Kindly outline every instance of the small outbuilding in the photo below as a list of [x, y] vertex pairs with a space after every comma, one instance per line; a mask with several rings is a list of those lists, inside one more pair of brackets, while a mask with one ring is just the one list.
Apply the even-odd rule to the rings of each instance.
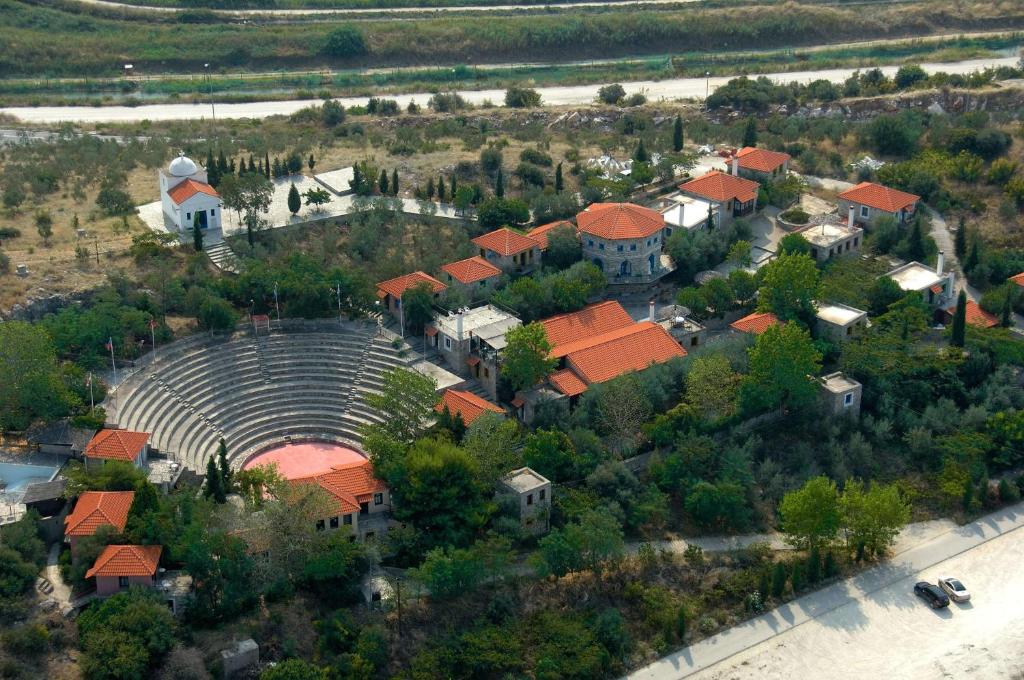
[[499, 483], [503, 491], [511, 494], [518, 499], [519, 515], [522, 526], [532, 533], [546, 533], [549, 528], [552, 486], [550, 481], [527, 466], [512, 471], [502, 478]]

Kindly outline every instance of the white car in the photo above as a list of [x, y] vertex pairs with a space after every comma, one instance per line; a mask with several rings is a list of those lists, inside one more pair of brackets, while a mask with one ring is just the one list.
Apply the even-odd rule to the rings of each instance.
[[962, 603], [970, 600], [970, 593], [966, 588], [957, 578], [947, 576], [938, 579], [938, 586], [955, 602]]

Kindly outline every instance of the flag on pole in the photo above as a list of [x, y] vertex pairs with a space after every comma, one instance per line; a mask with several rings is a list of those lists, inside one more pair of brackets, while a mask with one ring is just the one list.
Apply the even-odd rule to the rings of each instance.
[[92, 374], [91, 372], [87, 374], [87, 375], [85, 383], [86, 387], [91, 387], [92, 385]]
[[156, 319], [151, 319], [148, 323], [149, 328], [152, 330], [156, 328], [158, 324], [155, 320]]
[[107, 343], [104, 344], [106, 350], [113, 352], [113, 347], [112, 338], [113, 337], [109, 338]]

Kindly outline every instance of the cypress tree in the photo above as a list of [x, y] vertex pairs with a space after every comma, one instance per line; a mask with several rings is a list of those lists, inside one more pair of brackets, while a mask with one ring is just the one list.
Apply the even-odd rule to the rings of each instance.
[[279, 158], [275, 157], [273, 161], [272, 174], [273, 178], [278, 178], [284, 175], [284, 169], [281, 162]]
[[794, 593], [797, 593], [804, 589], [806, 585], [806, 574], [804, 564], [798, 561], [793, 564], [791, 576], [791, 582]]
[[967, 257], [963, 264], [964, 273], [969, 276], [973, 270], [977, 267], [980, 261], [979, 244], [979, 240], [976, 235], [971, 241], [970, 249], [969, 249]]
[[311, 153], [309, 156], [307, 163], [307, 164], [310, 171], [311, 173], [314, 169], [316, 162], [313, 154]]
[[203, 236], [200, 224], [199, 215], [197, 211], [193, 218], [193, 240], [194, 250], [198, 252], [202, 251], [204, 246], [203, 241]]
[[231, 492], [232, 488], [232, 472], [229, 464], [227, 460], [227, 449], [225, 441], [222, 437], [218, 445], [218, 464], [222, 488], [225, 494]]
[[301, 198], [296, 186], [292, 181], [287, 198], [287, 203], [289, 211], [294, 215], [298, 213], [301, 207]]
[[563, 167], [561, 162], [559, 162], [556, 168], [554, 189], [556, 193], [561, 193], [564, 188], [563, 171]]
[[775, 598], [779, 598], [783, 596], [785, 590], [787, 575], [784, 563], [778, 562], [773, 567], [771, 583], [771, 595]]
[[924, 238], [919, 219], [915, 219], [907, 238], [906, 257], [909, 259], [919, 261], [925, 258], [925, 247]]
[[963, 512], [970, 512], [971, 509], [974, 502], [974, 488], [969, 479], [965, 484], [962, 499]]
[[677, 638], [680, 642], [684, 640], [686, 629], [686, 615], [684, 607], [681, 604], [677, 612], [675, 626], [675, 633]]
[[673, 135], [673, 148], [676, 153], [681, 152], [684, 144], [683, 123], [680, 115], [677, 114], [674, 122]]
[[758, 137], [757, 126], [757, 122], [755, 116], [750, 116], [747, 120], [743, 138], [743, 146], [748, 147], [756, 146]]
[[636, 162], [642, 162], [640, 163], [648, 162], [650, 157], [645, 147], [643, 139], [641, 138], [638, 143], [633, 156], [633, 160]]
[[207, 180], [210, 185], [216, 188], [220, 180], [220, 173], [213, 156], [212, 149], [208, 149], [205, 165], [207, 172]]
[[428, 179], [426, 187], [426, 197], [428, 201], [434, 198], [435, 192], [435, 187], [433, 178], [432, 177]]
[[388, 195], [388, 175], [385, 169], [382, 169], [378, 181], [379, 188], [381, 195]]
[[950, 345], [958, 347], [963, 347], [965, 342], [965, 336], [967, 296], [964, 290], [961, 290], [959, 294], [952, 324]]
[[228, 163], [223, 150], [220, 150], [218, 156], [217, 163], [217, 167], [221, 175], [226, 174], [229, 169]]
[[758, 591], [761, 597], [762, 601], [766, 600], [770, 595], [770, 572], [766, 569], [762, 569], [759, 578]]
[[824, 578], [833, 578], [839, 574], [839, 569], [834, 554], [830, 551], [825, 555], [824, 566]]
[[236, 173], [236, 168], [235, 159], [232, 157], [230, 160], [229, 165], [228, 172], [232, 174]]
[[1009, 327], [1013, 325], [1012, 308], [1012, 303], [1013, 291], [1007, 287], [1001, 310], [1001, 316], [1000, 325], [1005, 328]]
[[359, 164], [357, 163], [353, 165], [353, 177], [350, 184], [353, 191], [357, 194], [361, 194], [362, 180], [362, 175]]
[[806, 571], [807, 575], [807, 579], [810, 584], [814, 584], [821, 580], [821, 563], [820, 554], [817, 546], [813, 546], [809, 552], [807, 560], [807, 566]]
[[438, 198], [439, 202], [444, 202], [446, 197], [446, 189], [444, 180], [443, 176], [439, 176], [438, 180], [437, 189]]
[[208, 460], [206, 471], [204, 494], [207, 498], [213, 498], [216, 502], [220, 503], [224, 501], [225, 495], [222, 486], [222, 478], [216, 464], [215, 459], [211, 456]]
[[397, 196], [399, 191], [399, 182], [397, 169], [393, 169], [392, 173], [390, 186], [392, 195]]
[[957, 257], [962, 259], [966, 253], [967, 243], [967, 239], [965, 219], [961, 216], [959, 220], [958, 230], [957, 230], [954, 241], [954, 250]]
[[452, 424], [451, 428], [456, 443], [461, 443], [466, 433], [467, 428], [461, 412], [456, 412], [452, 419]]
[[264, 173], [268, 180], [271, 178], [271, 168], [269, 156], [269, 152], [265, 152], [264, 165], [263, 164], [264, 169]]
[[457, 180], [455, 175], [450, 176], [450, 190], [449, 188], [451, 198], [453, 201], [457, 190]]
[[499, 167], [496, 174], [495, 183], [495, 195], [499, 198], [504, 198], [504, 187], [503, 172], [501, 167]]
[[257, 172], [257, 166], [254, 160], [253, 154], [252, 156], [250, 153], [248, 161], [248, 172]]

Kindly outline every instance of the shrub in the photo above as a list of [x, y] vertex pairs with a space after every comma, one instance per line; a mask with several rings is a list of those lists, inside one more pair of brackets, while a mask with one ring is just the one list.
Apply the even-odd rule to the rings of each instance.
[[447, 93], [435, 93], [428, 101], [428, 107], [437, 112], [450, 112], [463, 109], [467, 107], [467, 103], [459, 94], [452, 92]]
[[535, 90], [518, 86], [512, 86], [506, 91], [505, 98], [505, 106], [513, 108], [531, 108], [540, 106], [541, 102], [541, 94]]
[[11, 652], [20, 656], [35, 657], [40, 655], [48, 649], [50, 636], [46, 626], [36, 623], [18, 626], [5, 631], [2, 637], [4, 647]]
[[798, 207], [788, 209], [778, 216], [785, 221], [794, 224], [807, 224], [810, 218], [810, 215], [802, 209]]
[[330, 57], [345, 58], [358, 56], [366, 54], [367, 50], [364, 38], [360, 30], [353, 26], [343, 25], [330, 32], [320, 52]]
[[998, 488], [999, 498], [1002, 503], [1007, 504], [1015, 503], [1020, 500], [1021, 494], [1017, 486], [1005, 478], [1000, 480]]
[[702, 634], [707, 635], [713, 634], [718, 629], [718, 623], [712, 616], [703, 616], [700, 620], [698, 626]]
[[550, 155], [538, 149], [526, 148], [520, 154], [520, 160], [524, 162], [539, 166], [550, 167], [553, 165], [553, 161]]
[[615, 83], [609, 85], [603, 86], [599, 89], [597, 98], [601, 102], [610, 105], [614, 105], [620, 102], [625, 96], [625, 90], [621, 84]]
[[2, 251], [0, 251], [0, 275], [9, 273], [10, 269], [10, 259], [8, 255]]

